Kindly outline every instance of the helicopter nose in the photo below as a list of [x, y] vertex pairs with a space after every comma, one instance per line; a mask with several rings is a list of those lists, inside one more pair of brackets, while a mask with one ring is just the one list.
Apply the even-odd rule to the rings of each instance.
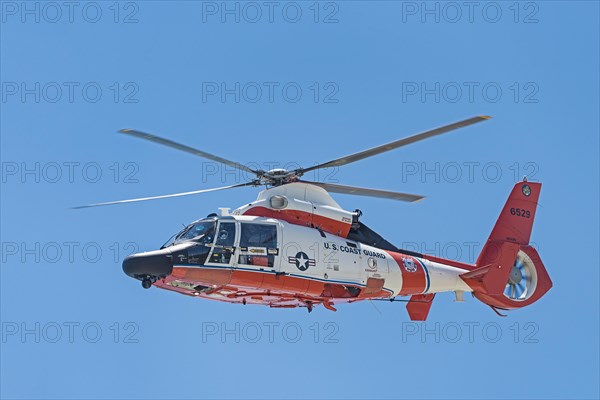
[[124, 259], [122, 266], [125, 274], [136, 279], [145, 279], [149, 277], [157, 278], [166, 276], [171, 274], [173, 267], [171, 253], [161, 250], [144, 253], [140, 253], [131, 255]]

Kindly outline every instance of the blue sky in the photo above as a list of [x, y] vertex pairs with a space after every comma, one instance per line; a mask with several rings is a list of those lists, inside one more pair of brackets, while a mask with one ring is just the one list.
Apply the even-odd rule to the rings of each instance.
[[[262, 3], [180, 2], [75, 2], [72, 9], [62, 3], [1, 1], [1, 55], [1, 307], [0, 397], [14, 398], [598, 398], [599, 352], [599, 117], [598, 2], [478, 2], [470, 9], [462, 3], [382, 2], [274, 2], [272, 10]], [[449, 293], [437, 296], [426, 324], [411, 324], [402, 303], [377, 302], [340, 306], [336, 314], [321, 308], [308, 315], [304, 309], [279, 310], [196, 300], [156, 289], [146, 290], [121, 272], [121, 259], [132, 251], [155, 249], [184, 224], [223, 207], [236, 208], [257, 196], [255, 188], [132, 205], [73, 211], [67, 207], [93, 202], [185, 191], [238, 183], [244, 178], [197, 158], [115, 133], [123, 127], [149, 131], [240, 162], [269, 166], [310, 165], [478, 114], [492, 114], [492, 120], [312, 178], [427, 195], [427, 200], [414, 204], [336, 195], [343, 208], [364, 210], [363, 220], [395, 244], [473, 263], [515, 181], [523, 175], [544, 183], [532, 237], [555, 285], [540, 302], [502, 318], [472, 297], [457, 305]]]

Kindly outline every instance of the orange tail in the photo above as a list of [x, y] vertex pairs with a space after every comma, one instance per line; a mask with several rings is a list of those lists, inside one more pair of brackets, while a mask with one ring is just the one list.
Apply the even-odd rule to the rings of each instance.
[[478, 299], [494, 308], [509, 309], [518, 308], [531, 304], [543, 296], [551, 288], [552, 283], [542, 262], [536, 250], [529, 245], [532, 228], [541, 188], [541, 183], [528, 182], [524, 181], [515, 185], [493, 229], [476, 262], [477, 268], [460, 276], [473, 290], [473, 293]]

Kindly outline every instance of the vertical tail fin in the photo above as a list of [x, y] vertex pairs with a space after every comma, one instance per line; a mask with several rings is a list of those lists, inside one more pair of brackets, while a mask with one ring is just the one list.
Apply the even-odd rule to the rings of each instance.
[[541, 188], [541, 183], [523, 181], [516, 184], [508, 198], [492, 231], [477, 260], [475, 269], [460, 276], [473, 290], [473, 294], [480, 300], [494, 308], [509, 309], [523, 307], [536, 301], [546, 293], [551, 287], [552, 283], [542, 262], [536, 250], [529, 245], [533, 224]]
[[541, 183], [529, 182], [524, 181], [515, 185], [490, 235], [489, 240], [496, 241], [508, 241], [523, 245], [529, 244], [532, 228], [537, 206], [541, 188]]
[[[501, 256], [500, 248], [512, 248], [517, 250], [521, 246], [525, 246], [529, 244], [538, 201], [541, 189], [541, 183], [524, 181], [516, 184], [513, 188], [499, 216], [495, 225], [476, 262], [476, 267], [482, 267], [498, 261]], [[509, 247], [508, 243], [515, 244]]]
[[484, 245], [475, 264], [478, 267], [482, 267], [492, 264], [500, 264], [502, 257], [509, 258], [514, 254], [506, 254], [507, 252], [514, 253], [515, 258], [520, 246], [529, 245], [535, 212], [542, 187], [542, 184], [538, 182], [528, 182], [524, 181], [516, 184], [510, 194], [487, 241]]

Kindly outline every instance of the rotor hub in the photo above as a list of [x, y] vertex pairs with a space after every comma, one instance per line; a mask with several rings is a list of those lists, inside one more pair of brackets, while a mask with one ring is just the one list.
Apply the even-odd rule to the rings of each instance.
[[523, 275], [521, 271], [517, 266], [513, 266], [511, 272], [509, 276], [509, 283], [515, 285], [519, 284], [522, 280], [523, 279]]
[[261, 174], [260, 178], [264, 184], [267, 184], [273, 186], [279, 186], [284, 184], [293, 182], [297, 181], [300, 175], [295, 171], [290, 171], [285, 169], [281, 169], [272, 169]]

